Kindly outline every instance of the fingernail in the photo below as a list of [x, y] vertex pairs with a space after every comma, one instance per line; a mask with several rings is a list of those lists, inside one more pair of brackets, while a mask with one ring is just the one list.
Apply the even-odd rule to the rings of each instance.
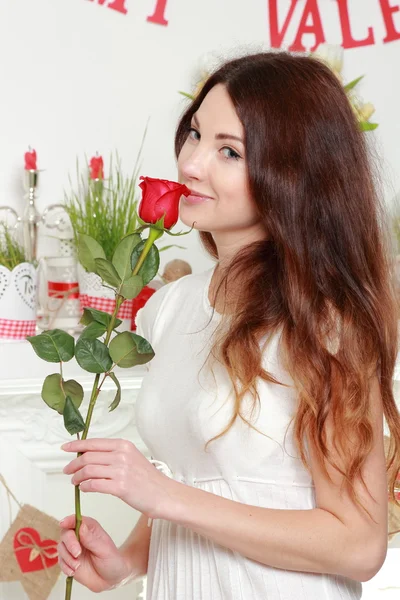
[[78, 558], [81, 553], [81, 552], [80, 548], [74, 548], [72, 552], [73, 556], [76, 558]]
[[61, 445], [61, 449], [66, 450], [69, 448], [70, 444], [70, 442], [66, 443], [65, 443]]
[[59, 525], [62, 525], [65, 521], [65, 519], [61, 519], [63, 520], [59, 521]]

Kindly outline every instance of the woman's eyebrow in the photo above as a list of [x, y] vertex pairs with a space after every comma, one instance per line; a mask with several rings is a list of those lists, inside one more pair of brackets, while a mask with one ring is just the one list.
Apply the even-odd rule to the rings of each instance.
[[[223, 140], [230, 139], [238, 141], [244, 145], [244, 142], [242, 138], [234, 135], [233, 134], [223, 133], [219, 133], [215, 135], [215, 139], [219, 140]], [[196, 114], [193, 114], [193, 120], [196, 126], [200, 129], [200, 124]]]

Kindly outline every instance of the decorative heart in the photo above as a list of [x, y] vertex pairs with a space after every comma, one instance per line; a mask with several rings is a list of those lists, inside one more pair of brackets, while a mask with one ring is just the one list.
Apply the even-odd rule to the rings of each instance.
[[14, 552], [20, 568], [23, 573], [43, 570], [57, 564], [58, 560], [57, 542], [51, 539], [41, 540], [39, 532], [35, 529], [27, 527], [17, 531], [15, 535], [13, 544], [14, 548]]
[[23, 301], [30, 309], [34, 310], [36, 303], [36, 272], [34, 267], [29, 263], [22, 263], [13, 269], [12, 275], [13, 273], [14, 284], [18, 294]]
[[0, 301], [3, 296], [4, 295], [6, 290], [9, 285], [11, 277], [11, 274], [8, 268], [2, 265], [0, 265]]

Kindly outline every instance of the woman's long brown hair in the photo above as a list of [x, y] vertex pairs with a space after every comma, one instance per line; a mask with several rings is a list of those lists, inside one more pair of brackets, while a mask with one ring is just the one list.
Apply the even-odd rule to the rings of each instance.
[[[209, 91], [218, 83], [225, 86], [244, 129], [249, 188], [268, 236], [266, 240], [247, 245], [234, 257], [218, 289], [233, 280], [242, 282], [240, 295], [227, 332], [213, 347], [228, 371], [235, 390], [235, 412], [226, 429], [207, 443], [225, 434], [241, 414], [241, 400], [250, 391], [255, 401], [260, 401], [255, 380], [276, 381], [262, 366], [261, 336], [281, 329], [287, 368], [298, 392], [298, 405], [294, 420], [294, 436], [304, 465], [308, 467], [305, 438], [312, 441], [323, 467], [329, 462], [341, 472], [351, 496], [358, 502], [354, 484], [357, 479], [362, 480], [362, 468], [374, 442], [370, 411], [371, 376], [378, 376], [385, 418], [390, 431], [390, 445], [387, 462], [390, 498], [394, 500], [395, 479], [400, 466], [400, 418], [393, 394], [393, 378], [398, 346], [398, 309], [394, 287], [394, 270], [388, 216], [380, 189], [375, 160], [365, 133], [361, 132], [343, 87], [333, 72], [319, 60], [308, 56], [272, 51], [238, 58], [227, 62], [209, 77], [199, 94], [186, 110], [177, 127], [175, 147], [177, 157], [188, 135], [192, 117]], [[334, 418], [334, 448], [339, 452], [341, 467], [333, 460], [327, 444], [326, 425], [328, 414]], [[200, 231], [200, 238], [208, 253], [218, 260], [217, 248], [210, 232]]]

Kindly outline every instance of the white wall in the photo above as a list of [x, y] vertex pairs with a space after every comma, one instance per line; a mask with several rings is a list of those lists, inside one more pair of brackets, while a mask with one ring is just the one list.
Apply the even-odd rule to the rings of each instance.
[[[23, 155], [29, 143], [37, 149], [38, 167], [46, 170], [41, 177], [39, 208], [63, 200], [63, 189], [69, 187], [68, 174], [74, 174], [76, 157], [91, 156], [97, 150], [106, 157], [110, 150], [118, 149], [127, 170], [133, 165], [147, 118], [150, 122], [144, 153], [142, 174], [173, 179], [177, 176], [172, 142], [176, 123], [186, 101], [176, 92], [180, 89], [190, 90], [195, 78], [196, 67], [204, 53], [227, 55], [270, 46], [269, 20], [274, 0], [201, 0], [166, 0], [167, 27], [146, 21], [154, 11], [158, 0], [125, 0], [127, 15], [108, 8], [113, 0], [0, 0], [0, 204], [10, 204], [20, 211], [23, 205], [21, 182]], [[353, 36], [357, 39], [366, 38], [368, 26], [374, 29], [375, 45], [345, 50], [345, 76], [347, 80], [366, 73], [360, 88], [364, 100], [373, 102], [377, 109], [375, 117], [380, 126], [375, 134], [385, 169], [387, 201], [400, 187], [400, 127], [398, 117], [400, 82], [399, 76], [400, 40], [382, 44], [386, 33], [381, 5], [399, 7], [399, 0], [319, 0], [317, 4], [326, 40], [330, 43], [342, 43], [339, 8], [347, 5]], [[200, 249], [196, 234], [174, 241], [188, 247], [189, 251], [175, 249], [162, 254], [162, 264], [174, 257], [187, 258], [196, 272], [209, 267], [210, 261]], [[305, 0], [298, 0], [282, 46], [289, 47], [293, 41], [306, 5]], [[291, 3], [287, 0], [278, 0], [279, 26], [283, 24]], [[400, 12], [391, 12], [392, 22], [400, 33]], [[315, 44], [314, 35], [304, 35], [303, 42], [308, 49]]]

